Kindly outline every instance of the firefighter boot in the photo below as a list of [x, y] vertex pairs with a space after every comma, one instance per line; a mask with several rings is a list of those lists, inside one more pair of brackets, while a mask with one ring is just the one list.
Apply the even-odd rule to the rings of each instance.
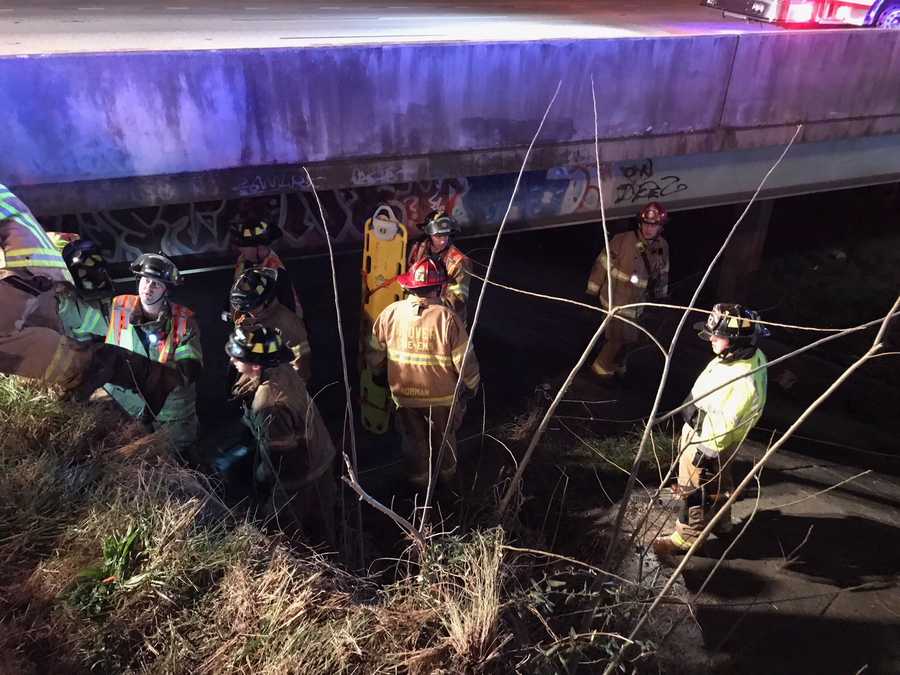
[[102, 343], [92, 345], [93, 350], [92, 358], [79, 384], [69, 392], [76, 401], [86, 401], [95, 390], [105, 384], [112, 384], [135, 391], [143, 397], [147, 406], [154, 415], [158, 414], [172, 390], [181, 384], [181, 378], [177, 370], [162, 365], [118, 346]]
[[657, 537], [652, 544], [652, 549], [657, 556], [666, 557], [682, 555], [690, 549], [691, 544], [684, 540], [681, 535], [676, 532], [671, 535]]

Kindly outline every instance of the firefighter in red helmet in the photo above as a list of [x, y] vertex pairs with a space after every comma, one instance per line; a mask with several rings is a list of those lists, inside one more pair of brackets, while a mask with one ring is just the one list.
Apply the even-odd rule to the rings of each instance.
[[[636, 228], [616, 235], [609, 241], [609, 252], [603, 250], [596, 259], [587, 284], [586, 293], [597, 297], [603, 309], [610, 309], [609, 285], [611, 280], [613, 307], [665, 298], [668, 294], [669, 247], [662, 235], [663, 227], [668, 219], [667, 210], [657, 202], [651, 202], [641, 209]], [[625, 357], [640, 339], [640, 332], [633, 325], [614, 319], [607, 325], [601, 350], [592, 365], [592, 371], [603, 380], [610, 380], [615, 376], [624, 376], [626, 369]], [[643, 310], [642, 306], [620, 310], [617, 315], [638, 322]]]
[[408, 257], [408, 267], [427, 257], [433, 257], [441, 261], [446, 269], [448, 280], [443, 289], [441, 297], [446, 305], [459, 315], [465, 325], [467, 321], [467, 302], [469, 293], [471, 262], [453, 243], [454, 237], [461, 231], [457, 221], [443, 211], [431, 211], [421, 226], [427, 237], [413, 246]]
[[397, 422], [402, 441], [402, 450], [408, 464], [408, 478], [414, 487], [425, 487], [429, 478], [429, 468], [436, 460], [453, 403], [457, 381], [462, 373], [462, 392], [453, 409], [453, 419], [449, 426], [439, 476], [444, 481], [450, 480], [456, 473], [456, 433], [462, 421], [466, 401], [474, 396], [479, 384], [479, 366], [473, 351], [462, 363], [469, 342], [467, 331], [460, 317], [441, 301], [442, 294], [448, 275], [441, 261], [426, 256], [397, 279], [401, 286], [409, 292], [409, 296], [388, 306], [379, 316], [374, 325], [367, 360], [375, 373], [387, 371], [387, 379], [397, 411]]

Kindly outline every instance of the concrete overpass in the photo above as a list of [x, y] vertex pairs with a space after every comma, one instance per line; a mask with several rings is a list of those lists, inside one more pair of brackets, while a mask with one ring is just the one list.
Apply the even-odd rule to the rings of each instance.
[[[436, 1], [404, 35], [403, 13], [388, 16], [392, 30], [378, 32], [382, 9], [354, 4], [307, 18], [294, 2], [232, 8], [244, 21], [207, 13], [196, 3], [153, 9], [129, 2], [107, 11], [104, 7], [0, 8], [15, 24], [0, 46], [0, 84], [6, 94], [0, 120], [7, 132], [0, 172], [49, 224], [78, 229], [103, 241], [114, 260], [133, 257], [139, 249], [161, 248], [172, 254], [213, 258], [227, 250], [226, 224], [245, 199], [257, 199], [288, 230], [287, 244], [301, 253], [319, 251], [323, 241], [301, 166], [308, 166], [326, 201], [330, 223], [344, 246], [356, 245], [361, 224], [379, 202], [394, 203], [411, 222], [436, 205], [450, 206], [470, 234], [490, 232], [500, 220], [527, 145], [559, 81], [562, 87], [532, 158], [513, 217], [513, 227], [543, 227], [598, 218], [599, 194], [594, 158], [591, 76], [597, 87], [603, 191], [612, 217], [629, 214], [653, 198], [682, 209], [746, 199], [800, 122], [805, 125], [799, 141], [763, 197], [900, 180], [900, 32], [869, 30], [787, 32], [722, 20], [691, 1], [671, 0], [623, 13], [610, 1], [584, 9], [574, 3], [453, 3], [454, 10]], [[297, 24], [324, 18], [312, 32], [287, 40]], [[52, 26], [64, 16], [83, 17], [75, 31]]]

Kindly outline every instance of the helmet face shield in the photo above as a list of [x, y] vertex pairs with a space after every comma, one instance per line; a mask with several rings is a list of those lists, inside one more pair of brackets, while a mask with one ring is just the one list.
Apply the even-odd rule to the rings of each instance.
[[457, 222], [443, 211], [432, 211], [426, 218], [423, 228], [426, 234], [430, 236], [453, 236], [459, 232], [460, 228]]

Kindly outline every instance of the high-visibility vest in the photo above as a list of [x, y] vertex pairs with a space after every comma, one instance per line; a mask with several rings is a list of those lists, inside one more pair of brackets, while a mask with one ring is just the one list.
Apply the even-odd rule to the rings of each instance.
[[54, 280], [72, 283], [72, 278], [59, 251], [25, 204], [0, 183], [0, 250], [0, 269], [14, 270], [18, 269], [27, 270]]
[[[135, 327], [131, 324], [132, 315], [140, 308], [140, 300], [138, 295], [120, 295], [113, 299], [106, 343], [131, 349], [132, 343], [125, 341]], [[187, 333], [189, 319], [194, 316], [192, 311], [182, 306], [169, 302], [171, 327], [167, 334], [163, 335], [157, 345], [159, 354], [156, 360], [160, 363], [166, 363], [173, 356], [179, 345]]]

